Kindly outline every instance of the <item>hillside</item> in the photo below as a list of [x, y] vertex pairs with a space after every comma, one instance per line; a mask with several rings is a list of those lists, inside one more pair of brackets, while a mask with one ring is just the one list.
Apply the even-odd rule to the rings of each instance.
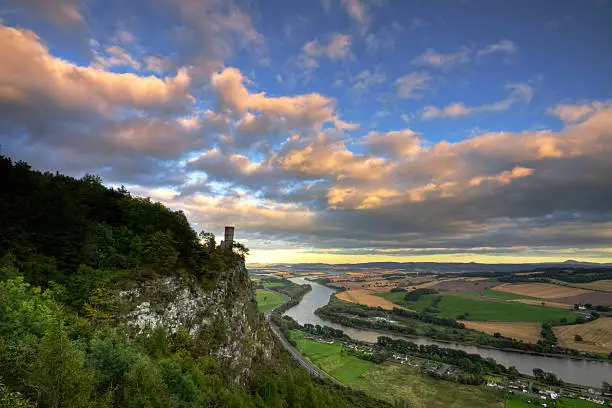
[[312, 378], [294, 364], [290, 357], [275, 342], [263, 317], [258, 311], [253, 288], [244, 265], [245, 248], [239, 245], [233, 253], [220, 248], [212, 235], [193, 231], [184, 215], [145, 199], [133, 197], [124, 189], [108, 189], [93, 175], [78, 180], [58, 174], [35, 172], [26, 164], [0, 156], [0, 177], [3, 187], [0, 192], [0, 371], [0, 408], [37, 406], [48, 407], [383, 407], [388, 405], [341, 387]]

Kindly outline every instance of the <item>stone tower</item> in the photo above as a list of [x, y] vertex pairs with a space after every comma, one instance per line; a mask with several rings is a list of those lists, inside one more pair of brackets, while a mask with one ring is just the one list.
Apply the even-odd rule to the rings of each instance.
[[230, 251], [233, 247], [234, 233], [234, 227], [232, 226], [225, 226], [225, 231], [223, 245], [225, 249], [229, 249]]

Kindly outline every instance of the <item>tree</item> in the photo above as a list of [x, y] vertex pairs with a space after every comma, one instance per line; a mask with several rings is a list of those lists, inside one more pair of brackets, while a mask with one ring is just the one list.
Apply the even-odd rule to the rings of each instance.
[[41, 341], [39, 348], [29, 380], [29, 385], [36, 390], [39, 396], [39, 401], [51, 408], [83, 408], [91, 406], [90, 397], [92, 393], [94, 384], [94, 376], [92, 372], [84, 367], [84, 355], [70, 340], [67, 335], [67, 331], [61, 318], [57, 318], [48, 327]]
[[577, 334], [574, 336], [574, 340], [577, 342], [582, 342], [583, 340], [582, 336], [581, 336]]
[[200, 231], [199, 236], [200, 239], [204, 245], [204, 246], [210, 250], [214, 250], [216, 247], [216, 239], [214, 234], [210, 232]]
[[238, 242], [234, 242], [233, 244], [233, 248], [238, 254], [240, 256], [243, 258], [245, 258], [245, 256], [249, 254], [249, 249], [245, 246], [242, 244]]
[[153, 267], [156, 272], [165, 273], [170, 272], [176, 265], [178, 259], [179, 253], [175, 248], [172, 233], [169, 231], [157, 231], [150, 237], [145, 253], [145, 257], [148, 263], [153, 266]]

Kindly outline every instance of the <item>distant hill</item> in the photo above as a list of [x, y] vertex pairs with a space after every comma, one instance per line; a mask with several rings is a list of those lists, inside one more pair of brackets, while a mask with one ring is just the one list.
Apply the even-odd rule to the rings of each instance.
[[327, 271], [339, 273], [350, 270], [353, 271], [377, 269], [384, 271], [396, 271], [430, 273], [461, 272], [467, 273], [472, 272], [498, 272], [503, 273], [525, 271], [548, 268], [562, 267], [566, 266], [577, 267], [594, 268], [601, 267], [603, 268], [612, 266], [610, 263], [603, 263], [581, 262], [572, 260], [560, 261], [562, 262], [544, 263], [491, 264], [473, 262], [465, 263], [414, 262], [374, 262], [350, 264], [334, 264], [314, 263], [278, 264], [262, 266], [250, 267], [251, 270], [270, 269], [283, 270], [297, 272], [322, 271]]

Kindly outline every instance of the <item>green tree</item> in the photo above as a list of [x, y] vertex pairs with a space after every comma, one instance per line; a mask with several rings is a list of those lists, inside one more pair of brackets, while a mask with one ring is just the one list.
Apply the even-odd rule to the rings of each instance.
[[163, 273], [170, 272], [176, 266], [179, 254], [179, 252], [175, 249], [173, 237], [170, 231], [157, 231], [150, 236], [146, 247], [145, 254], [146, 261], [152, 266], [156, 272]]
[[69, 340], [64, 322], [60, 318], [56, 318], [54, 322], [48, 327], [41, 341], [37, 355], [30, 376], [28, 385], [33, 388], [38, 396], [38, 400], [46, 406], [53, 408], [84, 408], [92, 405], [91, 396], [94, 384], [94, 373], [84, 367], [84, 354]]

